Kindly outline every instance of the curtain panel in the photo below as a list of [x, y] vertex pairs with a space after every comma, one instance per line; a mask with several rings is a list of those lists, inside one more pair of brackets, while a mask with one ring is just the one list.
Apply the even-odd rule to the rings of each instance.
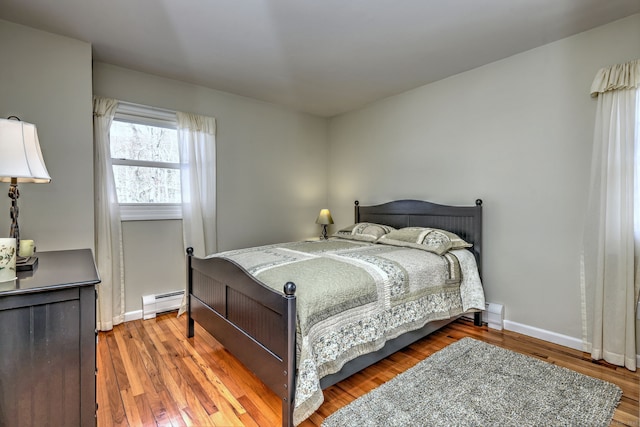
[[583, 340], [585, 351], [590, 352], [593, 359], [603, 359], [610, 363], [636, 371], [636, 309], [639, 288], [640, 220], [640, 191], [638, 166], [640, 159], [638, 136], [638, 113], [640, 74], [640, 59], [630, 62], [599, 70], [592, 85], [591, 95], [597, 98], [589, 199], [585, 220], [583, 244], [581, 282], [583, 326]]
[[[183, 228], [184, 248], [193, 247], [195, 256], [204, 257], [217, 253], [216, 196], [216, 122], [214, 118], [187, 113], [177, 112], [178, 134], [178, 139], [180, 150]], [[179, 316], [186, 311], [188, 302], [188, 294], [186, 290], [178, 315]]]
[[95, 230], [95, 252], [96, 264], [101, 280], [97, 288], [98, 292], [97, 309], [97, 328], [104, 331], [112, 329], [116, 325], [124, 321], [125, 300], [124, 293], [124, 268], [120, 214], [112, 168], [111, 159], [109, 131], [119, 102], [113, 99], [97, 97], [93, 98], [94, 164]]
[[187, 113], [177, 112], [178, 136], [180, 151], [184, 242], [185, 248], [192, 247], [196, 256], [203, 257], [214, 254], [217, 250], [216, 215], [216, 142], [215, 137], [216, 123], [214, 118]]

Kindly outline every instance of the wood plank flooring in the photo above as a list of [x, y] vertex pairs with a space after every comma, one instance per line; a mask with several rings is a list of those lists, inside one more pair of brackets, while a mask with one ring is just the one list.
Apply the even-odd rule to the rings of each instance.
[[[121, 426], [281, 426], [281, 408], [279, 398], [249, 372], [210, 335], [197, 325], [195, 338], [187, 339], [185, 335], [185, 315], [177, 319], [175, 313], [168, 313], [151, 320], [138, 320], [119, 325], [112, 331], [100, 333], [97, 354], [98, 427]], [[578, 351], [507, 331], [501, 332], [482, 327], [475, 327], [471, 321], [458, 320], [445, 328], [339, 383], [325, 390], [325, 403], [301, 427], [319, 426], [328, 415], [444, 347], [467, 336], [522, 353], [614, 383], [622, 388], [623, 396], [614, 416], [612, 426], [639, 426], [639, 394], [640, 372], [633, 372], [604, 363], [591, 362], [588, 354]]]

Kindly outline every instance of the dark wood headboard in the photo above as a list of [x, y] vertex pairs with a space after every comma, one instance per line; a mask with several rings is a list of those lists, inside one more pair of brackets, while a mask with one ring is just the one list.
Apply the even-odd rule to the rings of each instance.
[[355, 200], [355, 222], [368, 222], [388, 225], [396, 228], [411, 227], [427, 227], [443, 229], [455, 233], [474, 246], [470, 249], [474, 254], [477, 262], [479, 271], [481, 272], [482, 239], [482, 199], [477, 199], [474, 206], [454, 206], [442, 205], [420, 200], [400, 200], [372, 206], [360, 206], [359, 202]]

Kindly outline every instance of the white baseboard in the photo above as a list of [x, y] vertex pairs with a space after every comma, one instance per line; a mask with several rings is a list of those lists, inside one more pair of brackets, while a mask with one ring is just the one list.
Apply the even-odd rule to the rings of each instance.
[[143, 317], [143, 310], [135, 310], [137, 311], [133, 311], [125, 313], [124, 318], [124, 322], [127, 322], [142, 319]]
[[127, 312], [124, 317], [124, 321], [127, 322], [135, 320], [142, 319], [143, 315], [143, 310], [137, 310], [135, 311]]
[[[535, 327], [507, 320], [504, 320], [504, 329], [547, 341], [556, 344], [564, 346], [581, 351], [583, 351], [583, 346], [582, 339], [577, 338], [542, 329]], [[640, 366], [640, 354], [636, 354], [637, 366]]]
[[583, 347], [582, 340], [578, 338], [573, 337], [542, 329], [508, 320], [504, 320], [504, 328], [511, 331], [561, 345], [574, 349], [582, 351]]

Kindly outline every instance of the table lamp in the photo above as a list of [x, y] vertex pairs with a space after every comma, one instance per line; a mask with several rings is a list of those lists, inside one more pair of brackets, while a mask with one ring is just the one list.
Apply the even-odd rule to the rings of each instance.
[[[18, 215], [19, 211], [17, 201], [19, 196], [18, 183], [49, 183], [51, 179], [45, 165], [39, 143], [36, 126], [32, 124], [25, 122], [14, 116], [4, 119], [0, 119], [0, 182], [10, 182], [8, 195], [11, 200], [10, 216], [12, 220], [9, 238], [16, 238], [16, 252], [20, 252], [20, 234], [18, 222]], [[28, 257], [18, 257], [16, 264], [16, 270], [31, 270], [37, 262], [36, 255]]]
[[322, 224], [322, 234], [319, 239], [326, 240], [328, 239], [327, 232], [327, 225], [334, 223], [330, 213], [329, 209], [322, 209], [319, 214], [316, 220], [316, 224]]

